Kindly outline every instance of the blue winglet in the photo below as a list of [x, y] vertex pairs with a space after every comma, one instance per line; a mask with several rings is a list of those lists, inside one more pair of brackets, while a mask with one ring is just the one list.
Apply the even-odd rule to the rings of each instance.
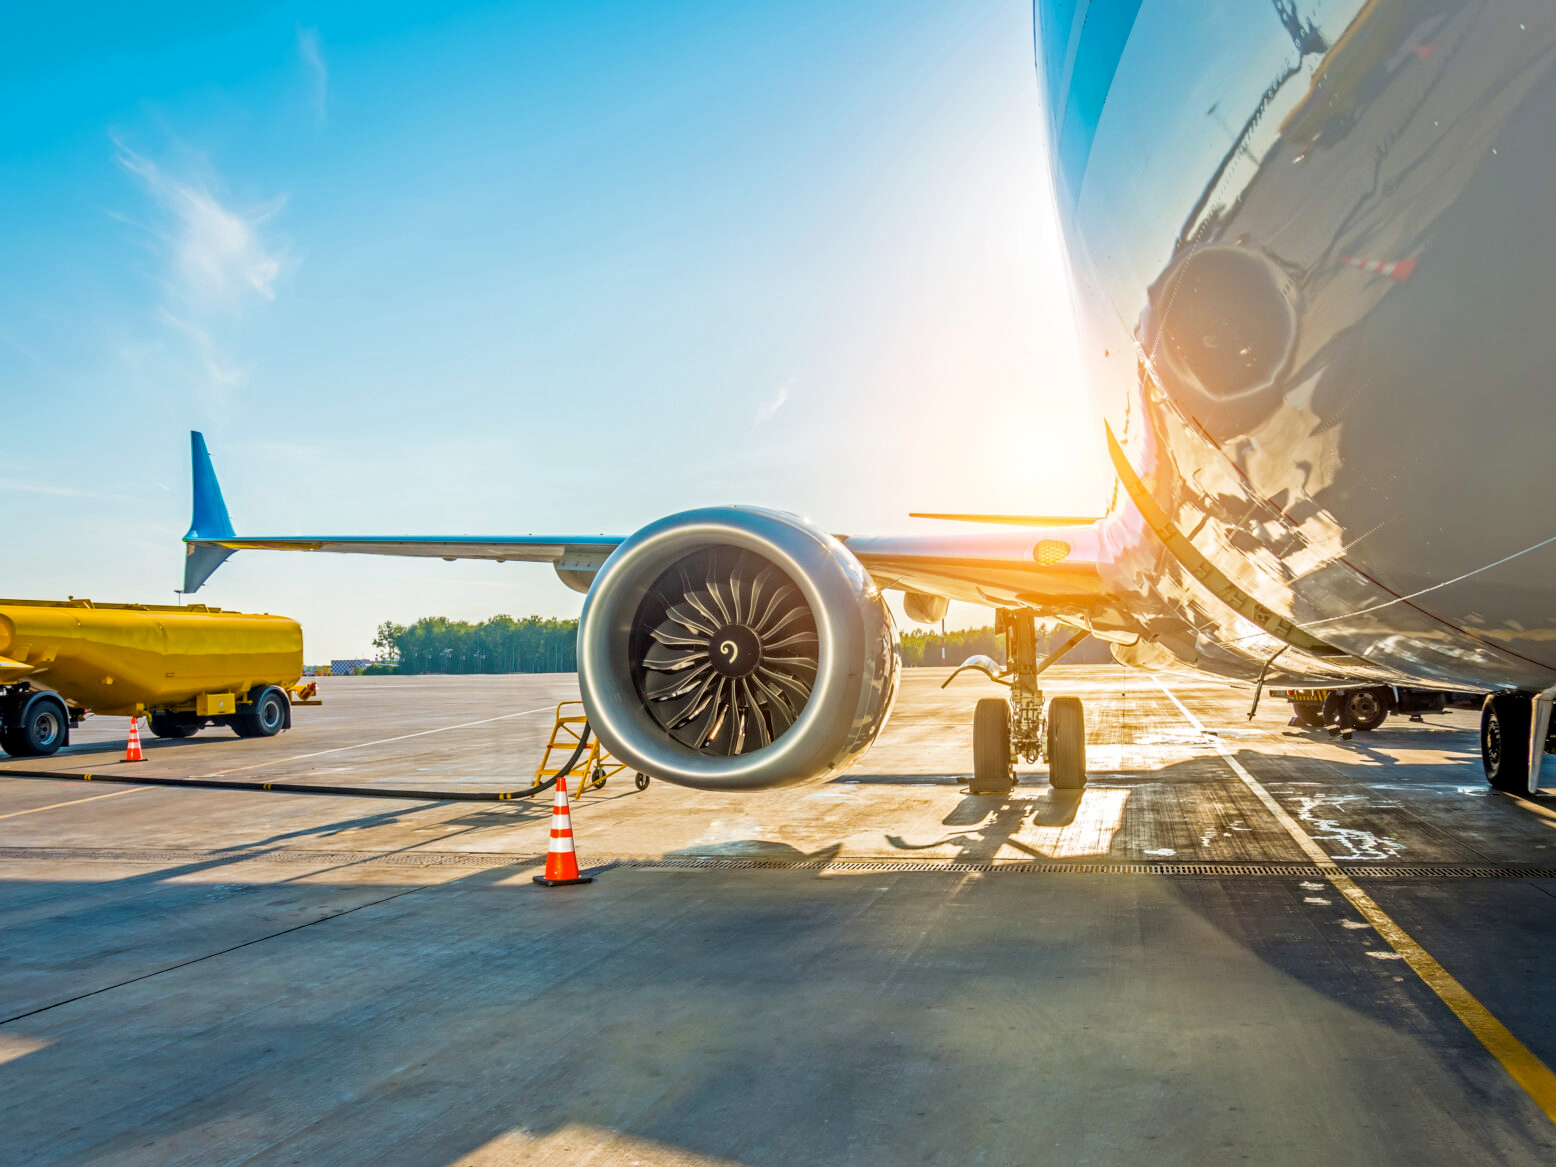
[[216, 569], [233, 553], [234, 549], [223, 547], [213, 541], [230, 538], [235, 534], [203, 434], [191, 430], [193, 502], [191, 527], [185, 536], [186, 552], [183, 592], [190, 595], [199, 589]]

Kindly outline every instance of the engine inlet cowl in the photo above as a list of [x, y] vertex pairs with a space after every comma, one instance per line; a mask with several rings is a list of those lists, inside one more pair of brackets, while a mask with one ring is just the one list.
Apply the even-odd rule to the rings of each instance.
[[601, 569], [586, 602], [579, 632], [579, 683], [592, 728], [612, 754], [645, 773], [676, 784], [709, 789], [754, 789], [822, 779], [849, 765], [874, 739], [890, 710], [899, 666], [895, 629], [880, 593], [856, 558], [841, 543], [792, 515], [754, 508], [724, 507], [687, 512], [652, 523], [626, 540]]

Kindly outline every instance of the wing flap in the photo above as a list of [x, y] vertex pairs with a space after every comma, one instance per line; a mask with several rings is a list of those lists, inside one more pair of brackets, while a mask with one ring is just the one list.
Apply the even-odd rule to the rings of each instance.
[[844, 541], [880, 586], [924, 592], [974, 603], [1001, 606], [1023, 605], [1060, 613], [1083, 613], [1106, 601], [1098, 565], [1099, 540], [1094, 526], [928, 535], [853, 537]]
[[596, 569], [623, 539], [615, 536], [247, 536], [213, 540], [185, 539], [186, 544], [194, 548], [218, 548], [233, 552], [240, 550], [306, 551], [433, 558], [562, 563], [571, 568]]

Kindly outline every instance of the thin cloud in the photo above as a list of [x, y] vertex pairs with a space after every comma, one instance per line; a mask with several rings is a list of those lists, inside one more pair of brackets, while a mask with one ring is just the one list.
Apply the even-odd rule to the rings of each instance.
[[297, 35], [297, 48], [300, 59], [308, 70], [311, 78], [311, 98], [317, 125], [321, 127], [325, 124], [328, 90], [328, 69], [322, 56], [317, 28], [299, 28]]
[[175, 316], [165, 308], [159, 307], [156, 312], [157, 319], [166, 325], [185, 334], [192, 342], [212, 387], [222, 390], [237, 388], [246, 382], [250, 370], [233, 365], [227, 361], [220, 349], [206, 330], [191, 322]]
[[284, 204], [284, 198], [246, 213], [225, 205], [209, 185], [177, 179], [115, 138], [115, 161], [142, 184], [168, 219], [164, 228], [152, 230], [165, 243], [174, 270], [186, 294], [195, 301], [230, 301], [247, 290], [271, 300], [287, 260], [285, 246], [265, 239], [267, 226]]
[[761, 425], [771, 421], [787, 402], [795, 378], [789, 378], [779, 385], [773, 398], [761, 404], [758, 408], [755, 415], [755, 424]]
[[8, 331], [0, 328], [0, 341], [20, 354], [37, 363], [44, 363], [44, 359], [37, 351], [18, 340]]
[[158, 363], [188, 383], [206, 404], [223, 408], [248, 381], [251, 370], [228, 355], [229, 345], [241, 345], [245, 309], [274, 299], [283, 277], [295, 264], [288, 244], [273, 222], [285, 203], [284, 197], [254, 208], [235, 204], [205, 160], [185, 149], [178, 165], [152, 160], [113, 136], [115, 162], [148, 194], [148, 205], [132, 215], [109, 213], [132, 228], [136, 239], [165, 268], [159, 278], [160, 296], [152, 315], [162, 332], [121, 345], [121, 357], [131, 364]]
[[87, 498], [102, 497], [94, 492], [75, 488], [49, 485], [11, 478], [0, 478], [0, 493], [25, 493], [60, 497]]

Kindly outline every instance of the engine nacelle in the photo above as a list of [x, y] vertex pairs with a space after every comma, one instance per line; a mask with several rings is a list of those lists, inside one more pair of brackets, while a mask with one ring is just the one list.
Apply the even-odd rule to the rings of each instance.
[[895, 629], [883, 597], [861, 564], [839, 541], [793, 515], [758, 508], [720, 507], [685, 512], [656, 521], [629, 537], [601, 568], [585, 603], [577, 641], [580, 687], [590, 726], [613, 755], [642, 772], [678, 785], [715, 790], [760, 789], [823, 779], [849, 766], [880, 732], [894, 699], [901, 662]]

